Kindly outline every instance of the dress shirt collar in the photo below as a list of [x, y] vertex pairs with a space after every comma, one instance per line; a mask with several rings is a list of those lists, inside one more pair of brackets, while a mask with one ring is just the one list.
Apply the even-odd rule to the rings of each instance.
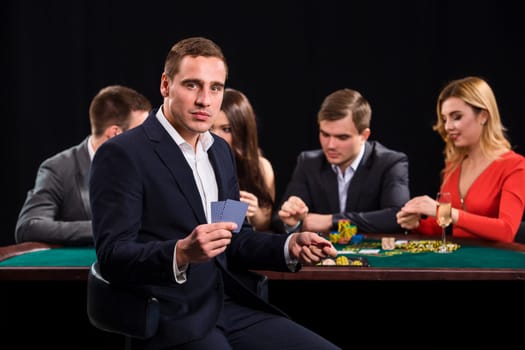
[[[167, 119], [163, 113], [161, 105], [156, 114], [156, 117], [161, 124], [166, 130], [176, 143], [180, 147], [182, 148], [184, 144], [190, 146], [182, 137], [178, 132], [171, 124]], [[202, 133], [199, 137], [198, 143], [202, 145], [202, 148], [206, 153], [214, 141], [213, 137], [209, 131], [205, 131], [207, 132]]]
[[[366, 141], [362, 146], [360, 151], [355, 160], [351, 163], [349, 168], [353, 169], [352, 170], [352, 172], [355, 172], [361, 161], [364, 155]], [[337, 175], [338, 172], [338, 166], [334, 164], [331, 164], [331, 166], [333, 170]], [[350, 170], [348, 169], [347, 168], [345, 172], [347, 172]]]
[[92, 161], [94, 157], [95, 151], [95, 150], [92, 143], [92, 136], [90, 135], [88, 139], [87, 146], [90, 159]]

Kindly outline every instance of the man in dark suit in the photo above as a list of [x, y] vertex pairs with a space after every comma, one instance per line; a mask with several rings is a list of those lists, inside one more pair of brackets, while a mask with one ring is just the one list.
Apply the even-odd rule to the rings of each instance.
[[91, 128], [91, 135], [87, 136], [81, 143], [65, 150], [43, 161], [38, 170], [34, 188], [28, 191], [25, 201], [18, 218], [15, 231], [15, 239], [17, 243], [28, 241], [35, 241], [66, 245], [93, 245], [93, 239], [90, 206], [88, 192], [88, 177], [91, 160], [97, 148], [106, 140], [143, 122], [152, 107], [148, 99], [133, 89], [119, 85], [111, 85], [100, 90], [91, 102], [89, 112]]
[[[315, 264], [325, 257], [338, 254], [329, 242], [313, 232], [301, 232], [286, 236], [254, 231], [245, 219], [239, 233], [232, 233], [238, 226], [233, 222], [211, 222], [211, 203], [218, 200], [239, 200], [239, 190], [233, 153], [226, 141], [208, 131], [220, 109], [227, 73], [227, 65], [221, 49], [207, 38], [196, 37], [182, 40], [173, 46], [167, 56], [159, 89], [164, 99], [163, 106], [153, 111], [142, 125], [104, 143], [97, 152], [91, 168], [90, 191], [96, 252], [102, 275], [113, 284], [138, 289], [158, 299], [160, 304], [160, 323], [155, 336], [145, 340], [134, 339], [134, 344], [150, 349], [311, 349], [338, 349], [335, 345], [291, 320], [259, 296], [245, 282], [248, 269], [262, 270], [296, 271], [301, 263]], [[324, 308], [327, 301], [319, 300], [319, 307]], [[306, 307], [317, 307], [313, 299]]]
[[342, 89], [334, 92], [326, 97], [318, 113], [319, 138], [322, 149], [302, 152], [298, 157], [296, 166], [291, 179], [284, 193], [280, 208], [274, 215], [273, 224], [274, 229], [279, 232], [292, 232], [300, 228], [311, 231], [326, 233], [338, 229], [338, 220], [347, 219], [356, 226], [359, 232], [370, 233], [394, 233], [403, 231], [396, 221], [396, 212], [410, 199], [409, 184], [408, 159], [406, 154], [389, 149], [376, 141], [368, 141], [370, 134], [371, 107], [368, 102], [359, 92], [349, 89]]

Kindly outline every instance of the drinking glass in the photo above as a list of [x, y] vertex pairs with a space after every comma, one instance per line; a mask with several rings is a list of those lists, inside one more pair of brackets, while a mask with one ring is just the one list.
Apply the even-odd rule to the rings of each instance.
[[436, 199], [438, 203], [437, 205], [436, 220], [438, 224], [442, 229], [442, 240], [441, 245], [437, 252], [442, 253], [448, 253], [446, 239], [446, 227], [450, 225], [452, 221], [451, 212], [451, 196], [450, 192], [439, 192]]

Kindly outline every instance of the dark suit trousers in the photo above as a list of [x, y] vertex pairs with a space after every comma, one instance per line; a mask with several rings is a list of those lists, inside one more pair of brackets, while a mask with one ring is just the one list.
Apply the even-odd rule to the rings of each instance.
[[236, 303], [230, 299], [225, 299], [223, 311], [217, 325], [205, 338], [171, 348], [175, 350], [251, 350], [283, 349], [290, 350], [336, 350], [340, 348], [308, 329], [285, 317], [262, 312]]

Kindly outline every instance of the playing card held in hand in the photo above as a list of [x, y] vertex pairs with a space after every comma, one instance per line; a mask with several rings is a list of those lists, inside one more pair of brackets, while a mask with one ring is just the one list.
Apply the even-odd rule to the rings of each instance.
[[237, 223], [237, 229], [232, 232], [238, 233], [242, 225], [246, 215], [248, 207], [248, 204], [243, 202], [230, 199], [225, 200], [227, 201], [222, 201], [212, 202], [211, 205], [212, 222], [229, 221]]

